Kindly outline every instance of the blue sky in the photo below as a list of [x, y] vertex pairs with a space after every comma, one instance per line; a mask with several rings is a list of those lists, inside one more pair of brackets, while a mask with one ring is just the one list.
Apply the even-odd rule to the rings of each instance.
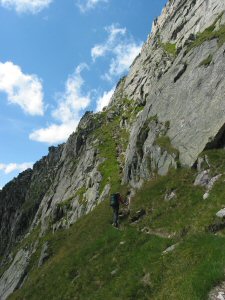
[[107, 104], [119, 79], [128, 72], [129, 66], [138, 53], [150, 32], [153, 19], [160, 14], [167, 0], [0, 0], [0, 18], [1, 22], [0, 33], [0, 117], [1, 124], [0, 131], [1, 146], [0, 151], [0, 188], [19, 173], [47, 154], [49, 145], [57, 145], [65, 141], [71, 133], [75, 130], [80, 118], [86, 110], [99, 111]]

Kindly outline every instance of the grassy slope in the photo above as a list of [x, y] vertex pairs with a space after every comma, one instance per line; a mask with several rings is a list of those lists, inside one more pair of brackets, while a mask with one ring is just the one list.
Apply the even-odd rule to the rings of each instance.
[[[36, 269], [38, 256], [33, 258], [33, 268], [30, 276], [22, 289], [15, 292], [10, 299], [123, 299], [206, 299], [211, 288], [224, 278], [225, 256], [225, 239], [222, 231], [216, 234], [209, 233], [207, 229], [209, 225], [217, 222], [215, 213], [225, 205], [225, 196], [224, 176], [217, 182], [207, 200], [202, 200], [203, 188], [192, 186], [197, 172], [191, 170], [181, 169], [176, 171], [172, 170], [167, 176], [156, 178], [152, 182], [146, 183], [133, 200], [130, 215], [134, 215], [138, 209], [146, 209], [146, 216], [135, 224], [131, 224], [129, 217], [121, 222], [121, 230], [112, 229], [111, 223], [112, 213], [107, 201], [98, 206], [94, 211], [80, 220], [67, 231], [60, 231], [54, 235], [50, 234], [47, 238], [50, 243], [53, 255], [42, 268]], [[225, 171], [225, 150], [214, 150], [207, 153], [213, 167], [211, 169], [214, 175]], [[165, 193], [176, 190], [177, 198], [168, 202], [164, 200]], [[174, 243], [179, 243], [174, 251], [166, 255], [162, 255], [162, 251]], [[140, 231], [147, 226], [153, 234], [147, 234]], [[171, 237], [158, 237], [154, 232], [162, 235]]]

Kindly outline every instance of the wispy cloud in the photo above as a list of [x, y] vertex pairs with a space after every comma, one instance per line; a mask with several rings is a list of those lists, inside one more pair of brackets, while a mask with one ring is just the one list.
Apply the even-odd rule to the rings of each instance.
[[136, 42], [133, 37], [128, 35], [126, 28], [120, 28], [118, 24], [113, 24], [110, 26], [105, 28], [106, 32], [108, 33], [108, 37], [104, 43], [96, 45], [91, 49], [91, 55], [94, 62], [96, 61], [96, 59], [107, 55], [108, 54], [110, 55], [110, 59], [109, 70], [102, 77], [110, 81], [113, 77], [121, 75], [128, 70], [135, 57], [140, 53], [143, 42]]
[[108, 0], [76, 0], [76, 4], [82, 13], [84, 13], [88, 11], [89, 10], [93, 9], [99, 4], [107, 3], [110, 1]]
[[0, 163], [0, 170], [1, 170], [6, 174], [13, 173], [11, 172], [17, 171], [21, 172], [29, 168], [32, 168], [33, 167], [33, 163], [29, 162], [27, 163], [18, 164], [16, 163], [12, 163], [6, 164]]
[[96, 112], [102, 111], [102, 109], [108, 105], [112, 97], [115, 90], [115, 87], [113, 87], [110, 91], [106, 92], [104, 92], [102, 96], [97, 100], [96, 104], [97, 104], [96, 108]]
[[121, 44], [116, 47], [113, 52], [115, 56], [111, 60], [109, 71], [105, 73], [103, 77], [108, 80], [111, 81], [113, 77], [122, 75], [123, 74], [128, 71], [130, 66], [134, 60], [140, 52], [142, 45], [142, 43], [136, 44], [135, 42], [131, 42], [127, 44]]
[[72, 75], [69, 76], [65, 84], [65, 91], [58, 96], [58, 104], [57, 108], [53, 110], [52, 115], [56, 122], [45, 128], [43, 128], [33, 131], [29, 136], [31, 140], [52, 144], [63, 142], [67, 139], [72, 132], [75, 131], [82, 113], [85, 108], [87, 108], [91, 101], [90, 93], [85, 94], [81, 91], [84, 84], [84, 81], [81, 75], [81, 72], [89, 67], [85, 64], [80, 64]]
[[43, 105], [44, 107], [43, 100], [43, 92], [42, 83], [38, 76], [33, 74], [32, 75], [24, 74], [19, 66], [10, 62], [0, 63], [0, 92], [3, 92], [7, 94], [8, 102], [10, 103], [19, 105], [23, 110], [25, 112], [31, 115], [43, 115], [44, 110]]
[[53, 0], [0, 0], [0, 3], [3, 7], [16, 10], [17, 13], [30, 13], [35, 14], [48, 7]]
[[108, 36], [105, 42], [101, 44], [97, 45], [94, 46], [91, 50], [91, 55], [94, 62], [98, 57], [106, 56], [107, 52], [112, 52], [113, 49], [117, 41], [120, 41], [121, 43], [121, 37], [125, 36], [127, 31], [126, 28], [119, 28], [118, 25], [112, 24], [111, 26], [107, 27], [105, 27], [105, 31], [108, 33]]

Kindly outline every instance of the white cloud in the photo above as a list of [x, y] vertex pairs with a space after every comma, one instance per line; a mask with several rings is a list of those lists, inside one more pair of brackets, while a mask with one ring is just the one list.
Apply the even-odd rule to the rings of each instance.
[[94, 62], [98, 57], [100, 57], [105, 56], [107, 52], [112, 52], [113, 49], [120, 39], [120, 38], [126, 34], [126, 28], [119, 28], [117, 25], [113, 24], [111, 26], [107, 27], [105, 27], [105, 31], [108, 33], [108, 37], [104, 44], [96, 45], [91, 49], [91, 55]]
[[24, 163], [20, 164], [14, 163], [6, 164], [0, 163], [0, 170], [1, 170], [6, 174], [13, 173], [11, 172], [17, 171], [21, 172], [29, 168], [32, 168], [33, 167], [33, 163], [29, 162], [28, 163]]
[[98, 45], [94, 46], [91, 50], [91, 55], [94, 62], [96, 59], [97, 58], [105, 55], [105, 54], [108, 50], [107, 45]]
[[76, 3], [76, 4], [79, 8], [82, 13], [84, 13], [89, 10], [94, 9], [98, 4], [103, 3], [108, 3], [108, 0], [77, 0]]
[[132, 63], [136, 57], [140, 52], [141, 51], [142, 43], [138, 44], [134, 43], [131, 43], [127, 44], [121, 44], [116, 47], [115, 48], [113, 52], [114, 52], [115, 56], [111, 61], [110, 65], [109, 70], [104, 76], [107, 80], [111, 80], [114, 76], [118, 76], [122, 74], [127, 71]]
[[108, 36], [105, 42], [101, 44], [95, 45], [91, 50], [91, 55], [94, 62], [97, 58], [102, 57], [110, 53], [111, 57], [108, 73], [106, 72], [103, 77], [108, 80], [112, 80], [113, 77], [122, 75], [124, 72], [128, 71], [129, 68], [136, 56], [140, 53], [143, 42], [136, 43], [132, 37], [127, 36], [127, 32], [126, 28], [121, 28], [117, 25], [113, 24], [110, 26], [105, 28], [108, 34]]
[[88, 69], [88, 66], [85, 64], [80, 64], [76, 69], [74, 73], [75, 74], [70, 75], [67, 80], [65, 86], [65, 93], [60, 95], [59, 104], [56, 110], [53, 111], [53, 117], [64, 123], [65, 123], [74, 119], [74, 115], [75, 117], [80, 111], [84, 109], [89, 105], [90, 101], [90, 96], [89, 94], [85, 95], [82, 95], [81, 89], [84, 83], [84, 81], [82, 77], [81, 78], [81, 73], [84, 69]]
[[42, 128], [31, 133], [29, 137], [32, 140], [40, 142], [44, 142], [49, 144], [53, 144], [63, 142], [68, 138], [71, 133], [75, 130], [77, 126], [83, 110], [87, 108], [90, 103], [91, 99], [89, 93], [85, 95], [82, 92], [82, 87], [84, 83], [81, 72], [89, 67], [85, 64], [80, 64], [76, 69], [74, 73], [68, 77], [65, 85], [65, 89], [64, 93], [59, 95], [58, 104], [57, 108], [52, 112], [52, 115], [55, 120], [59, 122], [59, 124], [52, 124], [46, 128]]
[[15, 9], [17, 13], [30, 13], [35, 14], [48, 7], [52, 1], [53, 0], [0, 0], [0, 3], [3, 7], [11, 9]]
[[104, 93], [97, 101], [96, 113], [97, 112], [102, 111], [102, 109], [108, 105], [112, 97], [115, 90], [115, 87], [113, 88], [109, 91], [108, 92], [104, 92]]
[[31, 133], [29, 137], [32, 140], [49, 144], [52, 144], [64, 142], [69, 136], [76, 128], [79, 122], [75, 120], [70, 122], [59, 124], [61, 125], [53, 124], [46, 128], [42, 128]]
[[25, 112], [31, 115], [43, 115], [44, 110], [43, 107], [43, 92], [42, 83], [40, 79], [36, 75], [32, 74], [33, 75], [24, 74], [19, 66], [16, 65], [11, 62], [7, 62], [3, 63], [0, 62], [0, 92], [5, 92], [7, 95], [9, 103], [16, 104], [20, 106]]

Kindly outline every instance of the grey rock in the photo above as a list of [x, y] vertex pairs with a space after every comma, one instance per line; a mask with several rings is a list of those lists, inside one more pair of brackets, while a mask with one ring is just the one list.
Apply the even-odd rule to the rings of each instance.
[[[132, 66], [124, 84], [124, 94], [128, 98], [138, 102], [140, 98], [147, 100], [143, 110], [132, 127], [130, 142], [127, 152], [127, 157], [125, 169], [125, 181], [131, 182], [133, 186], [138, 186], [138, 182], [146, 178], [141, 174], [135, 174], [130, 166], [140, 164], [135, 147], [136, 140], [140, 132], [139, 130], [146, 120], [152, 116], [157, 115], [160, 121], [170, 121], [170, 127], [168, 133], [173, 146], [181, 152], [179, 157], [181, 164], [191, 166], [195, 163], [199, 154], [206, 148], [218, 145], [225, 119], [223, 100], [224, 88], [224, 79], [222, 75], [225, 70], [223, 62], [223, 52], [225, 47], [218, 48], [216, 40], [207, 41], [199, 47], [187, 52], [187, 46], [184, 46], [186, 40], [210, 26], [225, 8], [225, 3], [219, 0], [199, 1], [195, 4], [191, 1], [178, 1], [169, 1], [162, 14], [153, 27], [153, 32], [142, 49], [141, 53]], [[160, 32], [161, 43], [174, 42], [180, 51], [176, 58], [169, 55], [156, 43]], [[198, 65], [207, 55], [212, 55], [214, 63], [200, 72]], [[175, 15], [177, 20], [173, 22]], [[165, 173], [167, 168], [161, 172]], [[160, 69], [160, 79], [158, 73]]]
[[203, 196], [203, 200], [204, 200], [208, 199], [209, 195], [209, 192], [206, 192]]
[[107, 114], [107, 119], [108, 121], [112, 121], [118, 114], [118, 112], [114, 111], [109, 111]]
[[38, 267], [41, 267], [49, 258], [50, 257], [49, 244], [47, 241], [43, 246], [42, 249], [39, 260], [38, 265]]
[[175, 244], [169, 247], [165, 250], [164, 249], [163, 254], [167, 254], [174, 251], [178, 245], [178, 244], [179, 243]]
[[169, 169], [172, 167], [176, 168], [176, 165], [175, 158], [169, 154], [165, 151], [164, 152], [159, 158], [158, 163], [158, 174], [162, 176], [163, 176], [167, 174]]
[[200, 173], [205, 170], [205, 166], [207, 166], [207, 169], [210, 169], [211, 166], [210, 166], [207, 155], [204, 155], [204, 157], [198, 157], [197, 162], [197, 171]]
[[216, 213], [216, 216], [220, 218], [224, 218], [225, 216], [225, 208], [222, 209]]
[[177, 168], [177, 155], [174, 153], [169, 153], [166, 149], [162, 149], [157, 143], [157, 139], [163, 136], [164, 137], [166, 136], [168, 129], [166, 126], [166, 122], [159, 122], [156, 116], [153, 116], [144, 121], [141, 118], [144, 112], [140, 114], [140, 118], [137, 125], [131, 129], [131, 137], [126, 153], [126, 158], [124, 172], [124, 179], [123, 179], [125, 183], [129, 182], [132, 187], [136, 188], [140, 188], [144, 180], [147, 180], [152, 177], [157, 173], [161, 175], [165, 175], [171, 167]]
[[98, 204], [99, 204], [108, 197], [111, 189], [111, 185], [110, 184], [106, 184], [106, 185], [103, 190], [98, 200]]
[[219, 174], [217, 175], [212, 178], [211, 179], [209, 182], [207, 186], [207, 190], [208, 192], [211, 191], [215, 183], [221, 178], [222, 174]]
[[205, 170], [198, 174], [197, 176], [194, 183], [195, 186], [198, 185], [202, 186], [206, 188], [206, 191], [203, 196], [203, 200], [209, 199], [208, 198], [210, 194], [210, 190], [211, 191], [215, 183], [219, 180], [222, 175], [223, 174], [219, 174], [211, 178], [210, 174], [210, 170]]
[[170, 191], [168, 192], [167, 192], [164, 198], [165, 201], [169, 201], [176, 198], [177, 196], [175, 192], [176, 191]]
[[146, 273], [141, 280], [141, 284], [142, 283], [144, 287], [151, 287], [152, 285], [150, 274], [151, 273]]
[[119, 270], [117, 269], [116, 269], [112, 271], [111, 274], [113, 276], [115, 276], [117, 274]]
[[225, 282], [222, 283], [214, 288], [213, 288], [209, 294], [209, 300], [225, 300]]
[[29, 263], [30, 257], [30, 252], [27, 250], [20, 249], [17, 253], [11, 265], [8, 269], [2, 276], [0, 279], [0, 299], [3, 300], [7, 299], [8, 296], [21, 286], [27, 273], [27, 268]]
[[209, 174], [210, 170], [205, 170], [203, 171], [199, 174], [197, 176], [195, 180], [194, 185], [196, 186], [198, 185], [207, 187], [210, 181], [210, 179], [211, 179]]

